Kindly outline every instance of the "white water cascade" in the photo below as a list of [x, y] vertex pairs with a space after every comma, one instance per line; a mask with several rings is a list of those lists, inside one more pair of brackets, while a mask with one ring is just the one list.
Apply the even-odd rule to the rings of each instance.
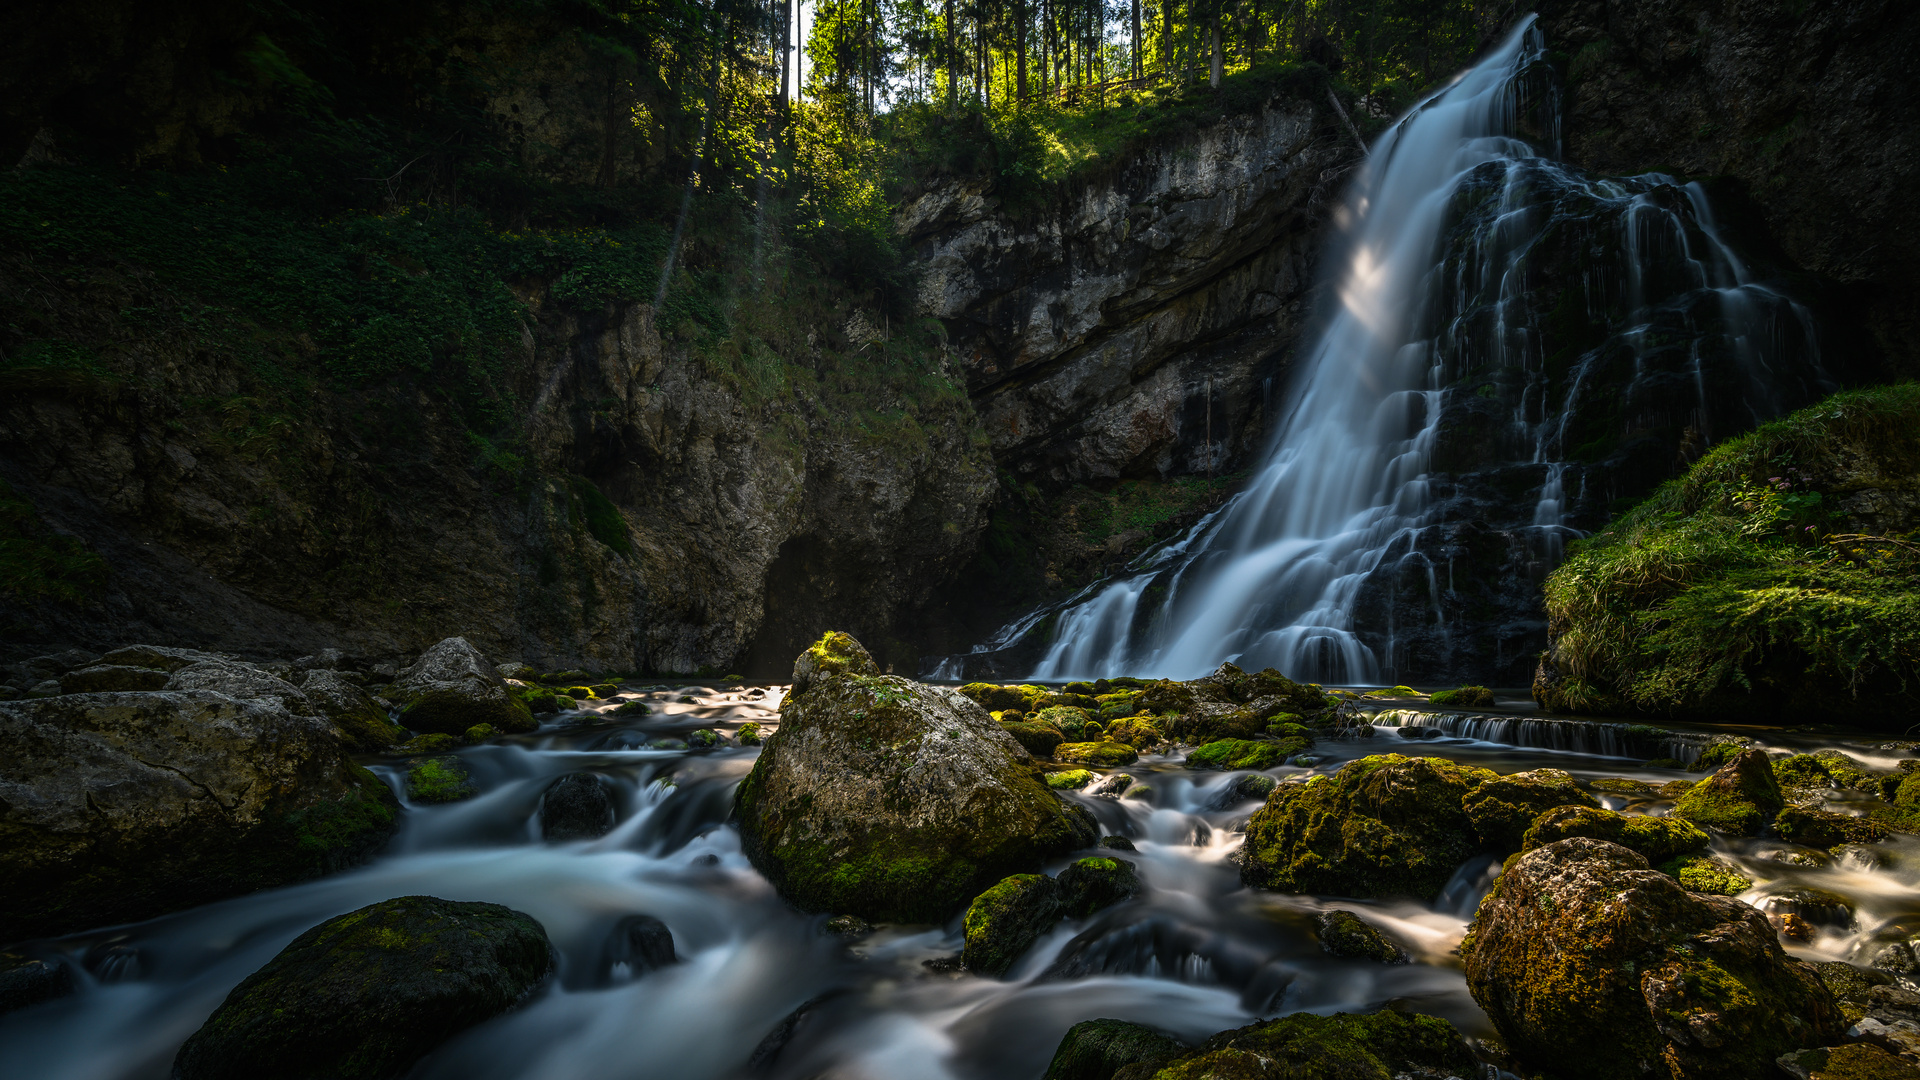
[[[1062, 680], [1117, 674], [1193, 678], [1227, 661], [1336, 684], [1413, 677], [1401, 654], [1456, 651], [1441, 600], [1452, 579], [1450, 558], [1433, 553], [1435, 527], [1477, 514], [1523, 548], [1510, 562], [1521, 586], [1560, 561], [1576, 479], [1567, 464], [1642, 422], [1713, 439], [1744, 429], [1811, 395], [1820, 377], [1811, 321], [1802, 307], [1755, 282], [1714, 226], [1702, 188], [1661, 175], [1593, 179], [1557, 161], [1558, 100], [1540, 62], [1546, 45], [1530, 18], [1473, 68], [1417, 106], [1379, 139], [1340, 216], [1345, 243], [1329, 261], [1334, 305], [1296, 362], [1292, 388], [1265, 461], [1244, 491], [1178, 541], [1140, 561], [1123, 579], [1095, 585], [1060, 609], [1033, 679]], [[1470, 412], [1532, 494], [1506, 510], [1471, 500], [1451, 477], [1437, 494], [1434, 460], [1445, 408]], [[1566, 322], [1603, 331], [1587, 348], [1544, 355], [1539, 278], [1578, 274], [1557, 284], [1586, 304]], [[1370, 579], [1388, 590], [1366, 625], [1355, 625]], [[1585, 264], [1546, 271], [1532, 263], [1561, 257], [1577, 236]], [[1002, 647], [1040, 621], [1032, 613], [975, 653]], [[957, 676], [968, 658], [954, 657], [936, 671]], [[1538, 148], [1515, 133], [1530, 118]]]

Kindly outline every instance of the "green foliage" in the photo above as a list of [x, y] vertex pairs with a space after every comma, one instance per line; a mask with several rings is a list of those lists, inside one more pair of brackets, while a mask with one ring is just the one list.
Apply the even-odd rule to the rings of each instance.
[[603, 545], [630, 558], [635, 555], [627, 522], [616, 505], [592, 482], [582, 477], [575, 477], [572, 482], [573, 495], [584, 517], [588, 532]]
[[1494, 706], [1496, 698], [1489, 689], [1481, 686], [1463, 686], [1456, 689], [1439, 691], [1432, 694], [1429, 699], [1432, 704], [1442, 706], [1475, 707], [1483, 708]]
[[1740, 702], [1836, 714], [1854, 693], [1912, 694], [1920, 676], [1920, 553], [1907, 538], [1862, 536], [1827, 494], [1864, 468], [1897, 484], [1920, 472], [1920, 385], [1903, 384], [1845, 393], [1716, 447], [1691, 469], [1588, 541], [1580, 542], [1546, 584], [1546, 603], [1555, 635], [1555, 657], [1564, 675], [1638, 709], [1660, 712], [1724, 710]]
[[1658, 869], [1677, 879], [1683, 887], [1693, 892], [1732, 896], [1745, 891], [1752, 886], [1752, 881], [1711, 857], [1690, 855], [1676, 858], [1659, 865]]
[[1249, 769], [1260, 770], [1281, 766], [1291, 754], [1304, 750], [1310, 743], [1305, 738], [1291, 737], [1276, 741], [1227, 739], [1211, 742], [1195, 749], [1186, 759], [1186, 767], [1196, 769]]
[[467, 771], [456, 758], [431, 758], [414, 765], [407, 774], [406, 785], [409, 798], [414, 802], [427, 803], [442, 803], [458, 801], [471, 797], [477, 792], [469, 780]]
[[77, 605], [97, 596], [105, 586], [108, 570], [105, 560], [73, 537], [54, 533], [40, 518], [35, 508], [4, 481], [0, 481], [0, 595], [19, 600], [50, 600]]

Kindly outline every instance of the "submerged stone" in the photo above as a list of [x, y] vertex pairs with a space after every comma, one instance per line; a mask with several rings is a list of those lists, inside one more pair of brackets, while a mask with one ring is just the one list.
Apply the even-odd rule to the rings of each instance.
[[1322, 950], [1336, 957], [1373, 960], [1384, 964], [1404, 964], [1409, 962], [1408, 954], [1379, 930], [1353, 912], [1342, 909], [1332, 909], [1316, 915], [1316, 925]]
[[543, 796], [539, 817], [543, 838], [551, 843], [595, 838], [606, 834], [614, 824], [615, 806], [607, 785], [600, 777], [592, 773], [578, 772], [561, 777], [548, 786]]
[[172, 1074], [179, 1080], [253, 1080], [268, 1076], [293, 1080], [384, 1080], [404, 1074], [415, 1062], [449, 1038], [520, 1003], [552, 968], [551, 950], [541, 925], [526, 915], [495, 904], [454, 902], [426, 896], [408, 896], [378, 903], [327, 921], [302, 934], [259, 970], [244, 979], [176, 1054]]
[[1142, 1070], [1128, 1067], [1170, 1058], [1190, 1048], [1187, 1044], [1147, 1026], [1115, 1019], [1096, 1019], [1077, 1023], [1064, 1034], [1042, 1080], [1110, 1080], [1123, 1068], [1135, 1076], [1152, 1075]]

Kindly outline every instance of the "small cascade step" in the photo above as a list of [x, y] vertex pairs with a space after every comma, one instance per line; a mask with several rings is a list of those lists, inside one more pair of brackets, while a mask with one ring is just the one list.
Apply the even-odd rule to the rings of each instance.
[[1424, 728], [1449, 736], [1522, 747], [1614, 757], [1646, 759], [1669, 758], [1688, 765], [1697, 760], [1715, 738], [1708, 734], [1674, 731], [1649, 725], [1555, 717], [1521, 716], [1482, 713], [1391, 709], [1372, 714], [1369, 721], [1377, 728]]

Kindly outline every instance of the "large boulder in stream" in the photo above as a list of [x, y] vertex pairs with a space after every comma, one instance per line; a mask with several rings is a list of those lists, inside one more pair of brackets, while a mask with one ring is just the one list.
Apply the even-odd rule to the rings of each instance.
[[1280, 783], [1268, 796], [1265, 805], [1249, 819], [1241, 861], [1242, 881], [1255, 888], [1359, 897], [1412, 896], [1432, 901], [1461, 864], [1480, 850], [1481, 844], [1462, 800], [1496, 773], [1435, 758], [1412, 758], [1388, 753], [1352, 761], [1332, 776], [1316, 777], [1305, 783]]
[[1670, 813], [1702, 827], [1736, 835], [1759, 835], [1786, 804], [1767, 754], [1757, 748], [1740, 752], [1728, 763], [1684, 793]]
[[1785, 954], [1764, 915], [1739, 900], [1690, 892], [1629, 848], [1585, 836], [1557, 841], [1521, 856], [1497, 879], [1461, 949], [1470, 990], [1521, 1063], [1569, 1080], [1616, 1080], [1623, 1077], [1670, 1076], [1676, 1080], [1741, 1080], [1774, 1075], [1774, 1061], [1790, 1051], [1836, 1043], [1845, 1025], [1833, 997], [1814, 966]]
[[463, 637], [451, 637], [437, 643], [397, 676], [389, 691], [402, 705], [400, 722], [415, 731], [459, 736], [476, 725], [489, 724], [498, 731], [513, 733], [531, 732], [536, 726], [529, 706], [517, 698], [486, 657]]
[[780, 731], [767, 740], [753, 769], [737, 790], [735, 809], [745, 852], [785, 898], [803, 910], [857, 915], [876, 921], [935, 922], [962, 910], [980, 891], [1011, 874], [1037, 871], [1045, 858], [1095, 844], [1099, 829], [1087, 811], [1051, 792], [1034, 758], [976, 703], [953, 691], [882, 674], [859, 643], [846, 634], [828, 633], [795, 663], [793, 690], [782, 704]]
[[384, 783], [344, 758], [337, 729], [322, 716], [296, 714], [269, 695], [250, 699], [197, 689], [79, 694], [0, 704], [0, 854], [0, 935], [21, 939], [140, 919], [345, 868], [377, 849], [393, 830], [398, 804]]
[[304, 932], [266, 965], [242, 981], [175, 1056], [174, 1080], [386, 1080], [403, 1076], [416, 1061], [454, 1035], [514, 1007], [544, 980], [554, 963], [544, 928], [529, 916], [499, 905], [410, 896], [381, 902], [335, 918]]

